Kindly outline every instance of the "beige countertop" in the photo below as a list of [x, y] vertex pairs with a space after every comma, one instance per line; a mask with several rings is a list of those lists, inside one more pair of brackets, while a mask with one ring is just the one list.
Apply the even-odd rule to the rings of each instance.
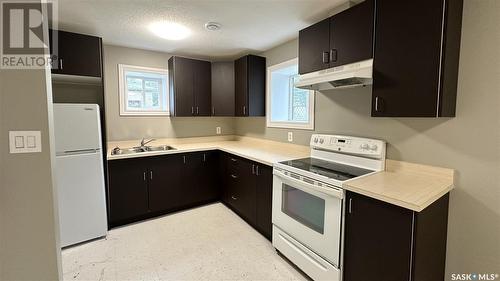
[[418, 212], [420, 212], [454, 188], [454, 170], [404, 162], [386, 159], [386, 170], [369, 176], [357, 178], [344, 183], [343, 188], [363, 195], [377, 199], [399, 206]]
[[261, 163], [271, 166], [276, 162], [299, 158], [309, 157], [310, 153], [310, 148], [306, 146], [246, 137], [226, 136], [219, 137], [184, 138], [172, 139], [159, 139], [151, 143], [152, 146], [166, 144], [176, 148], [175, 150], [165, 151], [146, 152], [134, 154], [111, 155], [111, 151], [114, 147], [127, 148], [137, 146], [141, 140], [133, 141], [129, 141], [109, 142], [107, 156], [108, 160], [131, 158], [138, 157], [155, 156], [176, 153], [181, 153], [217, 149]]
[[[415, 211], [421, 211], [448, 192], [454, 187], [454, 170], [404, 162], [387, 159], [385, 171], [347, 181], [341, 186], [346, 190], [354, 192]], [[157, 139], [149, 145], [169, 145], [177, 149], [176, 150], [148, 152], [133, 154], [111, 155], [111, 151], [114, 147], [127, 148], [137, 146], [141, 140], [109, 142], [107, 156], [109, 160], [143, 157], [217, 149], [261, 163], [271, 166], [276, 162], [299, 158], [310, 157], [310, 147], [254, 138], [234, 136], [217, 136], [213, 137]]]

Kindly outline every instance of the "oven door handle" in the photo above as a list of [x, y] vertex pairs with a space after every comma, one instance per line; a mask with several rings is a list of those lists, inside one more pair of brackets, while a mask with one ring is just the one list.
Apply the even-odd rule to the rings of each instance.
[[325, 194], [341, 199], [345, 198], [344, 197], [344, 193], [342, 189], [325, 187], [319, 186], [302, 181], [286, 175], [282, 174], [278, 172], [279, 173], [273, 173], [277, 176], [285, 183], [287, 183], [293, 187], [301, 190], [305, 192], [312, 190]]

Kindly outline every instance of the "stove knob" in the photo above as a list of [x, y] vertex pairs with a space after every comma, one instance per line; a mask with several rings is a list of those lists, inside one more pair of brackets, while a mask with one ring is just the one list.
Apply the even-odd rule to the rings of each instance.
[[371, 145], [370, 149], [375, 151], [376, 149], [377, 151], [378, 146], [374, 144], [375, 145]]
[[324, 139], [320, 139], [319, 141], [321, 145], [322, 144], [324, 143]]
[[316, 138], [314, 138], [314, 143], [318, 143], [318, 139]]
[[365, 144], [361, 145], [361, 148], [367, 150], [365, 149], [369, 149], [369, 145], [368, 144]]

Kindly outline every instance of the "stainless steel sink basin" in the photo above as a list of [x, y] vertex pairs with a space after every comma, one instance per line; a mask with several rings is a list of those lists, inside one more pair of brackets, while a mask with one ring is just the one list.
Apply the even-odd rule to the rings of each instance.
[[118, 155], [131, 154], [148, 152], [159, 151], [163, 151], [174, 150], [176, 149], [168, 145], [162, 145], [160, 146], [146, 146], [140, 147], [126, 148], [122, 149], [118, 147], [114, 148], [111, 153], [111, 155]]
[[168, 145], [162, 145], [160, 146], [149, 146], [145, 147], [146, 151], [161, 151], [174, 150], [176, 149]]

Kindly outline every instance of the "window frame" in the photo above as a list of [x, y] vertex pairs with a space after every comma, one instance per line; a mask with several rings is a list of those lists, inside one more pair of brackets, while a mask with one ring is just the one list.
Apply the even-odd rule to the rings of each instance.
[[[169, 85], [168, 69], [139, 66], [123, 64], [118, 64], [119, 96], [120, 112], [120, 116], [170, 116]], [[166, 88], [165, 98], [166, 106], [165, 110], [159, 111], [131, 111], [126, 109], [127, 92], [125, 82], [126, 84], [126, 79], [125, 75], [126, 71], [147, 72], [156, 74], [165, 75], [166, 77], [165, 82], [166, 80], [165, 90]]]
[[272, 101], [271, 94], [272, 72], [278, 69], [289, 67], [294, 65], [298, 65], [298, 57], [293, 59], [276, 64], [267, 67], [266, 100], [266, 127], [273, 128], [284, 128], [291, 129], [310, 130], [314, 130], [315, 123], [314, 119], [315, 115], [314, 109], [315, 109], [315, 90], [309, 90], [309, 122], [298, 122], [276, 121], [272, 121]]

